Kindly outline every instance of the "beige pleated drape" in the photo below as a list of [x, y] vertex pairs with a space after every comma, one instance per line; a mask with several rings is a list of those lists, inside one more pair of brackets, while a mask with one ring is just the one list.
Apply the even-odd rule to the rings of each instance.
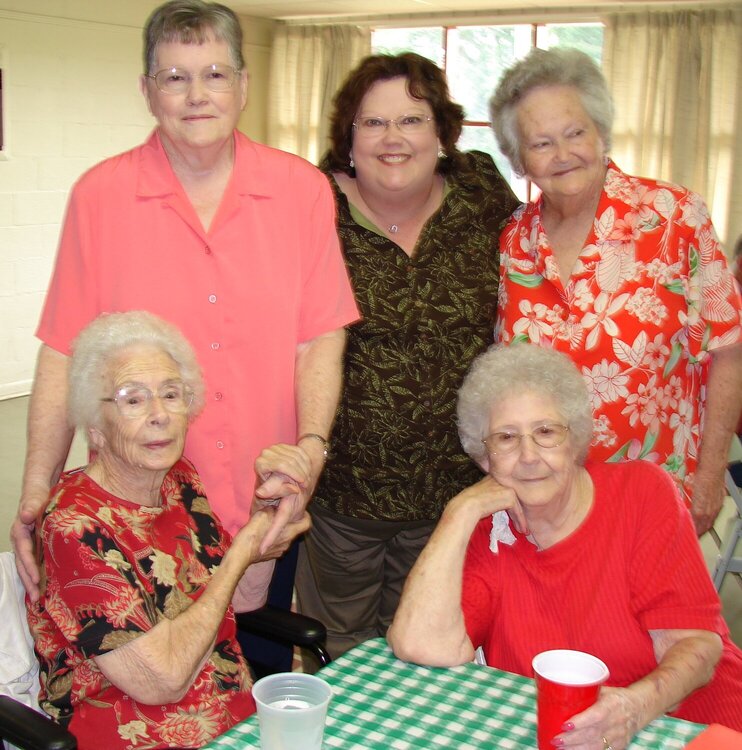
[[370, 29], [351, 26], [302, 26], [282, 25], [277, 29], [272, 45], [268, 123], [268, 141], [270, 145], [299, 155], [316, 164], [328, 146], [327, 134], [333, 96], [351, 69], [372, 50]]
[[742, 229], [742, 11], [734, 9], [616, 15], [605, 18], [603, 66], [616, 106], [612, 154], [619, 167], [630, 173], [679, 183], [699, 193], [709, 206], [717, 232], [729, 251]]

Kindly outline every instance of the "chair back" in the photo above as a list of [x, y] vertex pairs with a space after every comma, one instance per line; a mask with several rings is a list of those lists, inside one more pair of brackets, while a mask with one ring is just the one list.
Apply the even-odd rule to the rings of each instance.
[[38, 711], [39, 667], [26, 617], [25, 600], [25, 590], [17, 572], [14, 555], [10, 552], [0, 552], [0, 618], [2, 622], [0, 629], [0, 695], [6, 695]]

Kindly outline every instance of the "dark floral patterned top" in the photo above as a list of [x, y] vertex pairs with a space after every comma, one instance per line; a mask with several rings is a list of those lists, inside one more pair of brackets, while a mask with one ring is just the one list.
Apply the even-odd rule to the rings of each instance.
[[41, 666], [40, 704], [44, 710], [75, 734], [81, 749], [200, 747], [254, 711], [249, 671], [235, 638], [236, 626], [231, 606], [221, 625], [212, 654], [182, 700], [176, 704], [150, 706], [138, 703], [107, 681], [92, 658], [133, 640], [165, 617], [173, 619], [202, 594], [214, 567], [218, 566], [230, 541], [210, 509], [194, 466], [182, 459], [167, 474], [161, 490], [162, 506], [152, 509], [111, 496], [80, 470], [64, 474], [54, 491], [41, 528], [46, 589], [37, 605], [27, 603], [29, 620]]
[[464, 154], [468, 171], [447, 176], [447, 192], [440, 208], [424, 226], [412, 259], [389, 238], [355, 222], [348, 201], [329, 174], [337, 202], [339, 235], [363, 320], [348, 328], [344, 388], [332, 436], [331, 454], [312, 501], [335, 513], [364, 519], [417, 521], [438, 519], [446, 502], [465, 487], [481, 478], [481, 472], [461, 450], [455, 422], [456, 392], [472, 360], [492, 342], [497, 298], [499, 265], [498, 236], [518, 202], [489, 155], [479, 152]]

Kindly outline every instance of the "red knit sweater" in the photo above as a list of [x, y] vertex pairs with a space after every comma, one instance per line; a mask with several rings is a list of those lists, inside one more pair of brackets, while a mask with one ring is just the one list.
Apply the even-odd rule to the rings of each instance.
[[462, 601], [469, 636], [476, 647], [482, 644], [489, 665], [532, 677], [531, 660], [540, 651], [557, 648], [570, 648], [590, 652], [604, 661], [610, 669], [609, 685], [626, 686], [648, 674], [656, 665], [649, 629], [702, 629], [718, 633], [724, 641], [724, 652], [711, 682], [688, 697], [672, 715], [703, 723], [717, 722], [742, 731], [742, 652], [732, 643], [694, 531], [689, 512], [680, 501], [671, 479], [664, 471], [645, 461], [586, 465], [595, 487], [594, 505], [580, 527], [557, 545], [541, 551], [514, 530], [517, 540], [511, 547], [499, 543], [497, 555], [489, 551], [490, 519], [484, 519], [474, 530], [467, 553]]

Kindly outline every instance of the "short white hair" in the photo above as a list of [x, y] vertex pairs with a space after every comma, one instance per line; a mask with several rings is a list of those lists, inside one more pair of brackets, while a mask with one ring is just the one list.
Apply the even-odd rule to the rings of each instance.
[[187, 413], [190, 421], [203, 409], [205, 389], [200, 367], [191, 345], [176, 326], [150, 313], [143, 311], [126, 312], [102, 314], [81, 331], [73, 343], [68, 379], [68, 416], [71, 426], [86, 429], [100, 424], [100, 399], [110, 394], [100, 393], [100, 377], [110, 360], [120, 352], [130, 347], [141, 345], [151, 346], [169, 355], [176, 364], [184, 384], [193, 391], [194, 397]]
[[521, 176], [525, 173], [520, 153], [520, 135], [517, 125], [517, 107], [524, 97], [534, 88], [545, 86], [570, 86], [577, 91], [584, 109], [595, 125], [606, 151], [610, 151], [612, 138], [613, 110], [612, 98], [603, 74], [593, 60], [586, 54], [576, 49], [555, 47], [548, 50], [534, 49], [524, 58], [513, 65], [503, 74], [490, 101], [491, 121], [500, 150], [508, 159], [514, 171]]
[[551, 397], [556, 408], [567, 423], [579, 463], [584, 462], [593, 434], [593, 420], [587, 385], [571, 359], [560, 352], [532, 344], [519, 343], [508, 346], [495, 344], [474, 360], [458, 392], [457, 413], [458, 430], [462, 446], [467, 454], [479, 464], [486, 457], [486, 449], [482, 441], [487, 436], [491, 413], [511, 396], [524, 393], [532, 393]]

